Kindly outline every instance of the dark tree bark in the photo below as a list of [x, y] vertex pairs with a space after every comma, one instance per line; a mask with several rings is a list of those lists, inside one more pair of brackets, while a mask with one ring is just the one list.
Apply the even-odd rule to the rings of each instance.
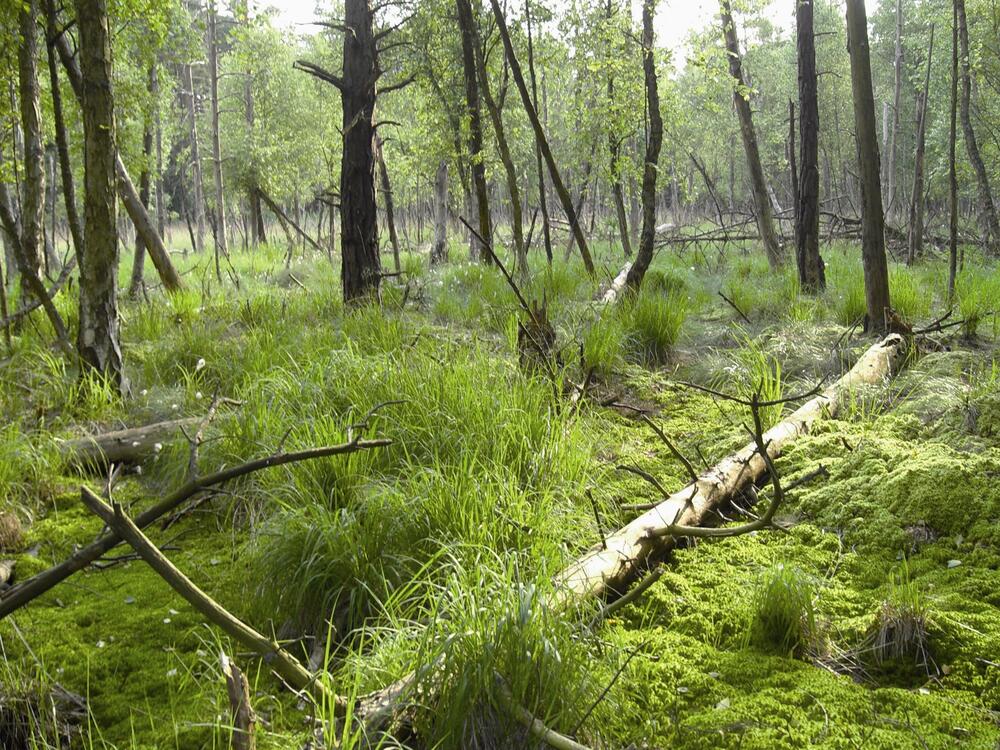
[[[184, 287], [171, 261], [162, 239], [144, 207], [119, 153], [115, 152], [115, 170], [117, 181], [117, 191], [136, 230], [142, 237], [164, 288], [168, 291], [175, 291]], [[75, 95], [83, 107], [83, 78], [80, 66], [73, 54], [65, 33], [59, 33], [55, 39], [55, 45], [67, 76]]]
[[380, 179], [381, 188], [385, 205], [385, 211], [386, 223], [390, 238], [390, 242], [393, 253], [394, 269], [396, 273], [400, 273], [401, 269], [400, 258], [400, 246], [395, 223], [394, 199], [390, 179], [384, 157], [382, 140], [376, 135], [375, 142], [376, 154]]
[[656, 0], [644, 0], [642, 16], [642, 60], [647, 111], [649, 120], [642, 186], [642, 226], [636, 258], [626, 277], [626, 284], [629, 289], [638, 290], [653, 257], [656, 225], [656, 183], [663, 128], [659, 101], [655, 57], [653, 24]]
[[[261, 199], [259, 193], [259, 187], [258, 168], [256, 163], [251, 163], [250, 183], [247, 187], [247, 192], [249, 212], [250, 238], [251, 246], [256, 247], [262, 242], [266, 241], [264, 232]], [[253, 86], [253, 69], [249, 66], [245, 72], [243, 105], [244, 103], [244, 118], [247, 128], [248, 140], [252, 140], [254, 136], [255, 118], [255, 106]], [[249, 2], [238, 2], [233, 5], [238, 22], [250, 29], [250, 7]]]
[[[538, 187], [539, 209], [542, 216], [542, 223], [544, 247], [548, 264], [552, 265], [553, 257], [551, 234], [551, 228], [548, 211], [542, 153], [540, 146], [536, 139], [535, 144], [535, 156]], [[538, 110], [538, 90], [534, 59], [534, 48], [532, 30], [532, 19], [530, 5], [530, 0], [525, 0], [525, 13], [528, 47], [528, 60], [531, 89], [532, 105], [537, 113]]]
[[737, 111], [748, 167], [749, 176], [759, 232], [771, 267], [778, 267], [782, 262], [782, 251], [775, 233], [772, 208], [766, 180], [761, 162], [756, 132], [753, 123], [747, 84], [743, 75], [739, 44], [731, 9], [730, 0], [720, 0], [722, 28], [728, 55], [730, 73], [734, 81], [734, 104]]
[[18, 15], [20, 39], [17, 52], [18, 64], [19, 102], [23, 147], [23, 186], [21, 198], [21, 228], [19, 269], [22, 275], [22, 288], [27, 295], [31, 294], [27, 281], [27, 275], [39, 276], [41, 269], [41, 256], [44, 240], [45, 179], [44, 153], [40, 107], [40, 92], [37, 71], [37, 30], [35, 20], [37, 13], [37, 0], [30, 0], [24, 3]]
[[559, 198], [576, 241], [586, 270], [592, 277], [596, 272], [589, 249], [568, 191], [563, 182], [543, 130], [541, 122], [526, 85], [520, 65], [516, 57], [506, 21], [498, 0], [490, 0], [491, 5], [503, 43], [513, 79], [521, 97], [523, 105], [533, 129], [537, 146], [541, 151], [547, 165], [554, 188]]
[[430, 255], [430, 264], [433, 266], [448, 261], [448, 253], [447, 235], [448, 227], [448, 163], [446, 159], [442, 159], [437, 170], [435, 179], [434, 202], [434, 239]]
[[[491, 120], [496, 138], [498, 152], [504, 167], [508, 191], [511, 203], [512, 233], [517, 271], [524, 277], [528, 274], [527, 256], [524, 242], [521, 198], [516, 169], [510, 150], [500, 108], [492, 93], [482, 43], [477, 25], [474, 24], [474, 48], [477, 70], [483, 99], [486, 104]], [[467, 0], [459, 0], [460, 3]]]
[[966, 15], [965, 0], [955, 0], [955, 13], [957, 20], [961, 61], [961, 88], [960, 117], [968, 158], [976, 175], [980, 208], [980, 221], [989, 246], [995, 253], [1000, 245], [1000, 228], [994, 203], [989, 179], [978, 144], [978, 140], [971, 119], [971, 90], [972, 86], [968, 28]]
[[[150, 172], [153, 144], [153, 135], [151, 118], [147, 117], [144, 124], [143, 141], [143, 165], [140, 175], [139, 197], [145, 209], [149, 209], [151, 178]], [[141, 235], [137, 233], [135, 240], [134, 254], [128, 294], [129, 298], [136, 299], [142, 294], [144, 286], [144, 263], [146, 252], [146, 247]], [[155, 62], [150, 68], [148, 79], [148, 90], [152, 100], [156, 101], [156, 67]]]
[[339, 194], [340, 202], [342, 258], [341, 269], [344, 301], [348, 304], [379, 300], [379, 288], [382, 275], [378, 242], [375, 185], [374, 113], [376, 98], [376, 83], [380, 76], [376, 39], [373, 29], [373, 12], [370, 0], [346, 0], [344, 21], [343, 76], [337, 76], [313, 64], [299, 60], [295, 66], [337, 87], [341, 93], [343, 117], [342, 121], [343, 143]]
[[956, 148], [957, 132], [958, 87], [959, 63], [960, 25], [963, 6], [962, 0], [953, 0], [953, 19], [950, 101], [949, 160], [949, 270], [947, 300], [949, 305], [953, 304], [958, 265], [957, 236], [958, 217]]
[[866, 301], [866, 330], [873, 332], [885, 332], [887, 325], [886, 319], [890, 304], [887, 263], [884, 241], [884, 220], [880, 184], [880, 169], [868, 39], [867, 21], [864, 0], [847, 0], [846, 15], [855, 121], [855, 134], [857, 150], [857, 169], [860, 180], [862, 225], [862, 257], [864, 270]]
[[85, 188], [84, 211], [85, 250], [80, 266], [80, 318], [77, 346], [82, 362], [120, 387], [125, 387], [118, 329], [117, 285], [118, 247], [117, 243], [115, 182], [116, 160], [114, 109], [111, 70], [111, 40], [106, 0], [76, 0], [77, 24], [79, 28], [82, 105], [85, 145]]
[[[458, 21], [461, 33], [466, 106], [469, 117], [469, 156], [479, 228], [479, 233], [486, 242], [492, 246], [492, 226], [485, 173], [485, 164], [483, 156], [483, 137], [478, 80], [475, 58], [476, 37], [475, 22], [470, 0], [456, 0]], [[482, 263], [491, 263], [492, 255], [473, 238], [473, 248]]]
[[74, 252], [78, 260], [83, 250], [83, 234], [77, 207], [76, 193], [63, 112], [62, 99], [58, 71], [58, 62], [53, 40], [57, 33], [54, 21], [55, 15], [54, 0], [46, 0], [47, 57], [53, 112], [53, 119], [65, 210]]
[[818, 144], [819, 123], [815, 42], [813, 15], [813, 0], [796, 0], [799, 113], [799, 137], [800, 143], [798, 192], [796, 198], [795, 223], [796, 255], [800, 285], [805, 292], [816, 292], [825, 288], [825, 272], [819, 249], [819, 189]]
[[789, 133], [786, 150], [787, 156], [789, 161], [790, 183], [790, 188], [792, 200], [792, 205], [793, 219], [797, 216], [798, 208], [798, 199], [800, 190], [798, 169], [795, 150], [796, 140], [795, 117], [795, 106], [793, 101], [789, 98]]
[[924, 226], [924, 173], [926, 142], [926, 129], [930, 75], [934, 41], [934, 24], [930, 28], [930, 38], [923, 91], [918, 100], [918, 116], [914, 168], [914, 177], [909, 216], [908, 251], [907, 263], [912, 265], [922, 253]]
[[189, 131], [189, 142], [191, 151], [193, 184], [193, 210], [197, 232], [194, 252], [200, 252], [204, 250], [205, 224], [205, 214], [204, 185], [197, 125], [194, 83], [192, 65], [189, 63], [184, 66], [186, 77], [185, 83], [187, 90], [184, 96], [187, 108]]

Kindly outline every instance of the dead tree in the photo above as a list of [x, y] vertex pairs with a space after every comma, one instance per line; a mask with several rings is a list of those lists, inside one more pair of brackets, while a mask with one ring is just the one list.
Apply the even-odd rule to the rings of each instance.
[[914, 165], [913, 188], [911, 198], [909, 217], [908, 248], [907, 264], [913, 264], [922, 253], [923, 245], [924, 219], [924, 173], [926, 142], [926, 129], [929, 99], [929, 84], [934, 41], [934, 24], [930, 28], [930, 37], [923, 90], [918, 99], [918, 119]]
[[79, 325], [77, 349], [83, 363], [117, 386], [125, 388], [119, 333], [117, 298], [118, 247], [116, 223], [115, 169], [116, 160], [114, 105], [112, 82], [111, 39], [106, 0], [75, 0], [80, 39], [82, 109], [85, 141], [84, 162], [85, 183], [84, 224], [85, 251], [80, 261]]
[[864, 0], [847, 0], [846, 17], [855, 121], [855, 135], [857, 151], [857, 167], [861, 189], [862, 237], [862, 258], [864, 270], [866, 302], [866, 331], [884, 332], [886, 328], [886, 314], [890, 307], [890, 299], [884, 235], [885, 229], [880, 183], [880, 164], [877, 140], [868, 37], [867, 20]]
[[376, 135], [375, 143], [376, 157], [385, 208], [386, 225], [389, 232], [390, 242], [393, 252], [394, 270], [397, 274], [401, 272], [400, 247], [395, 221], [394, 200], [389, 174], [384, 157], [382, 140]]
[[193, 251], [200, 252], [204, 250], [205, 218], [204, 183], [201, 163], [200, 145], [197, 128], [193, 66], [190, 62], [184, 66], [186, 78], [185, 82], [187, 90], [184, 97], [186, 104], [188, 120], [188, 135], [191, 154], [191, 162], [194, 192], [193, 199], [193, 206], [196, 230]]
[[733, 99], [738, 118], [747, 161], [752, 194], [759, 232], [771, 267], [779, 267], [782, 262], [782, 250], [775, 232], [772, 207], [765, 175], [762, 166], [756, 132], [753, 123], [749, 97], [749, 88], [743, 75], [740, 50], [735, 24], [733, 19], [730, 0], [720, 0], [722, 30], [728, 55], [730, 74], [734, 82]]
[[799, 110], [799, 136], [800, 144], [796, 200], [795, 221], [796, 256], [800, 286], [805, 292], [817, 292], [825, 289], [825, 271], [819, 248], [819, 187], [818, 144], [819, 122], [813, 0], [797, 0], [796, 7]]
[[448, 261], [448, 163], [446, 159], [441, 159], [436, 173], [434, 195], [434, 239], [430, 254], [430, 265], [436, 265]]
[[378, 43], [390, 30], [374, 33], [374, 13], [370, 0], [346, 0], [344, 23], [335, 26], [344, 31], [343, 74], [337, 75], [307, 61], [297, 59], [295, 67], [335, 86], [341, 93], [343, 116], [342, 122], [343, 144], [339, 195], [340, 204], [342, 257], [341, 268], [344, 302], [350, 304], [379, 300], [379, 288], [382, 275], [378, 243], [375, 186], [375, 106], [377, 93], [384, 94], [401, 88], [411, 82], [412, 78], [382, 88], [377, 92], [376, 86], [382, 74], [378, 60]]
[[894, 211], [896, 188], [896, 163], [897, 143], [900, 124], [900, 114], [903, 73], [902, 22], [902, 13], [901, 0], [896, 0], [895, 19], [894, 78], [894, 87], [892, 121], [886, 152], [885, 175], [885, 209], [888, 214]]
[[503, 12], [498, 0], [490, 0], [491, 5], [497, 24], [513, 79], [521, 97], [523, 105], [533, 129], [537, 147], [541, 150], [555, 190], [564, 210], [571, 231], [577, 243], [586, 270], [592, 277], [596, 272], [586, 240], [570, 195], [562, 179], [547, 140], [535, 106], [530, 95], [519, 63], [516, 56]]
[[646, 103], [649, 120], [642, 186], [642, 228], [636, 258], [627, 275], [626, 284], [631, 290], [638, 290], [652, 260], [656, 229], [656, 187], [659, 156], [662, 143], [663, 129], [658, 92], [655, 55], [653, 23], [656, 0], [644, 0], [642, 15], [642, 62]]
[[218, 67], [217, 23], [215, 0], [210, 0], [208, 10], [208, 53], [212, 134], [212, 154], [215, 195], [215, 263], [217, 276], [221, 278], [220, 263], [220, 255], [228, 258], [227, 226], [223, 180], [221, 148], [218, 82], [219, 78]]
[[960, 117], [968, 157], [977, 179], [978, 194], [980, 205], [980, 218], [983, 231], [987, 238], [987, 244], [995, 253], [1000, 245], [1000, 227], [987, 171], [979, 148], [978, 141], [971, 119], [971, 67], [968, 29], [966, 13], [965, 0], [955, 0], [954, 7], [958, 30], [961, 62], [961, 86]]

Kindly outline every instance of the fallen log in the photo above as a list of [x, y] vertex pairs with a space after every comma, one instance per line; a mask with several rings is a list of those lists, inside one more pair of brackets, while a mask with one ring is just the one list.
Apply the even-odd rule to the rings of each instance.
[[[759, 453], [756, 441], [725, 459], [692, 482], [605, 539], [556, 576], [554, 593], [550, 596], [549, 606], [563, 609], [592, 598], [613, 598], [624, 595], [631, 584], [662, 559], [675, 544], [677, 536], [673, 531], [679, 527], [692, 527], [704, 524], [709, 513], [765, 475], [768, 461]], [[836, 416], [841, 404], [841, 397], [860, 385], [875, 385], [891, 377], [903, 363], [909, 347], [908, 342], [899, 334], [891, 334], [868, 349], [848, 373], [763, 435], [768, 457], [773, 460], [798, 436], [808, 433], [814, 423], [825, 416]]]
[[628, 262], [614, 279], [611, 285], [608, 289], [600, 298], [600, 302], [604, 305], [610, 305], [614, 304], [624, 288], [626, 284], [629, 272], [633, 263]]
[[164, 443], [185, 437], [184, 430], [189, 427], [196, 428], [201, 421], [201, 417], [192, 417], [161, 422], [148, 425], [65, 441], [60, 446], [60, 451], [67, 464], [80, 469], [92, 469], [102, 467], [112, 463], [134, 463], [158, 451]]

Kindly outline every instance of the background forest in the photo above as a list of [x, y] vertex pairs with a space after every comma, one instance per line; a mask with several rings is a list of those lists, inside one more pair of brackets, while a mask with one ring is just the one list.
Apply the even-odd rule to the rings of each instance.
[[289, 25], [283, 9], [248, 0], [0, 0], [0, 747], [5, 749], [286, 748], [1000, 748], [1000, 242], [1000, 7], [992, 0], [720, 0], [717, 13], [670, 49], [657, 36], [681, 21], [680, 0], [320, 0], [312, 24]]

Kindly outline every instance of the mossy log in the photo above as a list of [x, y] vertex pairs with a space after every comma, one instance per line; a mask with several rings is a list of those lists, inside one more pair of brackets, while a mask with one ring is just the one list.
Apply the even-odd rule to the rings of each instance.
[[[608, 537], [556, 576], [555, 587], [550, 604], [561, 609], [594, 597], [613, 598], [623, 595], [632, 583], [663, 558], [677, 540], [669, 531], [671, 526], [699, 526], [705, 523], [709, 513], [766, 475], [767, 466], [754, 441], [742, 449], [726, 458], [692, 482]], [[879, 384], [892, 377], [904, 363], [909, 347], [907, 340], [898, 334], [891, 334], [868, 349], [848, 373], [765, 433], [763, 437], [771, 459], [777, 458], [785, 448], [801, 435], [808, 433], [814, 423], [822, 418], [835, 416], [841, 406], [842, 398], [860, 386]]]
[[188, 428], [197, 429], [202, 417], [192, 417], [165, 421], [144, 426], [105, 433], [66, 441], [61, 444], [60, 451], [67, 464], [82, 469], [100, 468], [113, 463], [134, 463], [158, 451], [163, 444], [184, 437], [184, 430]]

